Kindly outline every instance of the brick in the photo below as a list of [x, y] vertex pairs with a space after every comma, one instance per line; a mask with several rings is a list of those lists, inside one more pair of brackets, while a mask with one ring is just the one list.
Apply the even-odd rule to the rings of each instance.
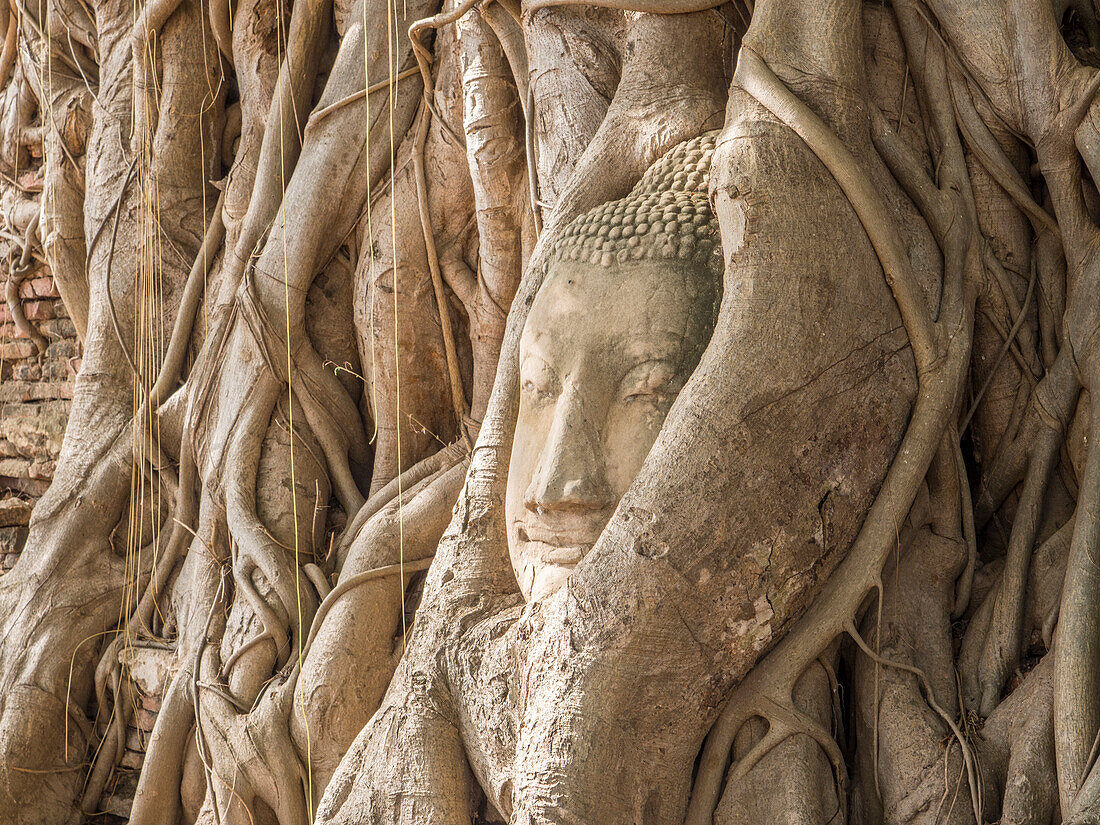
[[148, 732], [152, 731], [157, 718], [157, 714], [149, 711], [144, 708], [139, 708], [137, 714], [136, 720], [139, 728], [143, 731]]
[[54, 302], [49, 300], [32, 300], [23, 302], [23, 310], [26, 317], [32, 321], [43, 321], [51, 319], [55, 317]]
[[[105, 825], [109, 823], [127, 822], [130, 818], [139, 775], [137, 771], [121, 767], [114, 772], [112, 779], [114, 786], [109, 786], [107, 792], [100, 803], [103, 813], [109, 815], [102, 818]], [[93, 821], [100, 821], [99, 816]]]
[[63, 399], [70, 400], [73, 394], [71, 382], [66, 381], [62, 382], [30, 381], [11, 380], [0, 385], [0, 402], [11, 402], [22, 403]]
[[[5, 459], [0, 459], [0, 476], [6, 476], [12, 478], [21, 478], [26, 477], [31, 464], [30, 459], [18, 458], [9, 458]], [[0, 519], [11, 519], [19, 517], [14, 514], [4, 514]], [[26, 522], [10, 521], [11, 524], [25, 523]], [[29, 520], [29, 506], [27, 509], [27, 517]], [[4, 513], [1, 509], [0, 513]]]
[[142, 707], [154, 713], [158, 713], [162, 705], [162, 698], [158, 696], [153, 696], [141, 695], [141, 703]]
[[42, 365], [40, 380], [54, 382], [68, 382], [72, 380], [73, 374], [68, 365], [68, 359], [46, 359]]
[[45, 276], [35, 278], [29, 281], [34, 297], [58, 299], [61, 297], [56, 285], [52, 277]]
[[52, 480], [56, 469], [56, 462], [48, 460], [36, 460], [31, 465], [27, 473], [27, 477], [33, 479]]
[[129, 750], [134, 752], [143, 753], [146, 751], [148, 738], [144, 732], [140, 730], [132, 723], [127, 726], [125, 746]]
[[75, 326], [72, 321], [67, 318], [58, 317], [54, 320], [43, 321], [39, 326], [39, 331], [48, 338], [76, 338], [76, 332]]
[[14, 477], [6, 481], [6, 485], [11, 489], [36, 499], [40, 498], [49, 489], [49, 482], [38, 480]]
[[0, 457], [16, 457], [20, 455], [17, 447], [9, 441], [5, 439], [0, 439]]
[[[29, 523], [32, 507], [32, 503], [19, 498], [12, 497], [0, 500], [0, 527], [14, 527], [23, 526]], [[0, 474], [2, 474], [4, 465], [12, 461], [21, 461], [18, 459], [0, 459]]]
[[[68, 400], [48, 400], [43, 402], [7, 405], [0, 414], [0, 435], [15, 447], [19, 455], [55, 459], [59, 456], [70, 405]], [[14, 382], [0, 383], [0, 395], [7, 391], [7, 387]]]
[[13, 365], [11, 376], [12, 379], [18, 381], [37, 381], [42, 379], [42, 365], [36, 361], [25, 361]]
[[[54, 298], [52, 295], [42, 296], [37, 295], [35, 285], [36, 282], [52, 280], [47, 277], [26, 277], [21, 282], [19, 286], [19, 295], [24, 301], [42, 297]], [[38, 288], [43, 290], [43, 287]]]
[[8, 323], [12, 321], [12, 316], [10, 310], [10, 308], [5, 301], [0, 303], [0, 322], [4, 323]]
[[22, 403], [32, 401], [31, 394], [33, 385], [31, 382], [11, 380], [0, 385], [0, 402], [13, 403]]
[[35, 345], [32, 341], [25, 339], [19, 339], [0, 343], [0, 358], [7, 360], [17, 360], [29, 358], [37, 354], [37, 349]]
[[144, 754], [130, 750], [126, 750], [123, 755], [119, 764], [123, 767], [138, 770], [142, 767], [144, 760]]
[[80, 355], [78, 343], [74, 340], [63, 339], [52, 342], [46, 352], [47, 357], [53, 359], [70, 358]]

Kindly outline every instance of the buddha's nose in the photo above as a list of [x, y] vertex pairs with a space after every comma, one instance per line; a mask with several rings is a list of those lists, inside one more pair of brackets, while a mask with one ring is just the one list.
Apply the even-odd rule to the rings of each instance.
[[601, 510], [615, 504], [608, 484], [600, 434], [580, 394], [575, 388], [569, 387], [559, 397], [551, 428], [544, 446], [533, 478], [525, 493], [525, 504], [528, 509], [536, 511], [586, 511]]

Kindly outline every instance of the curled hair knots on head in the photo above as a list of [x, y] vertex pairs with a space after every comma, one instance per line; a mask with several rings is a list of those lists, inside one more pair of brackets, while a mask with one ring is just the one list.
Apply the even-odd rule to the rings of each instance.
[[719, 228], [708, 199], [708, 176], [718, 131], [711, 131], [675, 146], [649, 168], [627, 196], [598, 206], [579, 216], [563, 228], [551, 248], [547, 263], [573, 261], [605, 266], [631, 261], [662, 260], [690, 262], [721, 274], [722, 267]]

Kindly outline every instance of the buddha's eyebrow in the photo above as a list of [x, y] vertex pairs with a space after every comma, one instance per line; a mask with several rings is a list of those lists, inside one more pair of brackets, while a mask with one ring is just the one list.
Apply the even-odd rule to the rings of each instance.
[[648, 334], [632, 336], [626, 345], [626, 351], [631, 359], [637, 363], [641, 363], [648, 360], [663, 360], [674, 361], [678, 360], [684, 348], [685, 342], [685, 336], [681, 333], [669, 331], [655, 333], [651, 330]]
[[519, 367], [521, 372], [525, 369], [530, 369], [540, 367], [547, 369], [556, 374], [556, 371], [553, 366], [553, 361], [548, 352], [543, 348], [538, 346], [537, 342], [531, 342], [533, 346], [521, 347]]

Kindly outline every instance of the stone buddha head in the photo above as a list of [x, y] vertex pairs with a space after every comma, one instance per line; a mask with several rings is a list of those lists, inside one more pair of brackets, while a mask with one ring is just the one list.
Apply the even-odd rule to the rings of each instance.
[[718, 228], [707, 199], [707, 179], [716, 133], [709, 133], [674, 148], [650, 168], [628, 196], [582, 214], [564, 229], [548, 255], [546, 276], [529, 312], [520, 341], [520, 404], [509, 468], [505, 503], [510, 557], [522, 593], [529, 602], [555, 591], [594, 544], [644, 462], [675, 399], [695, 367], [713, 332], [721, 295], [723, 269]]

